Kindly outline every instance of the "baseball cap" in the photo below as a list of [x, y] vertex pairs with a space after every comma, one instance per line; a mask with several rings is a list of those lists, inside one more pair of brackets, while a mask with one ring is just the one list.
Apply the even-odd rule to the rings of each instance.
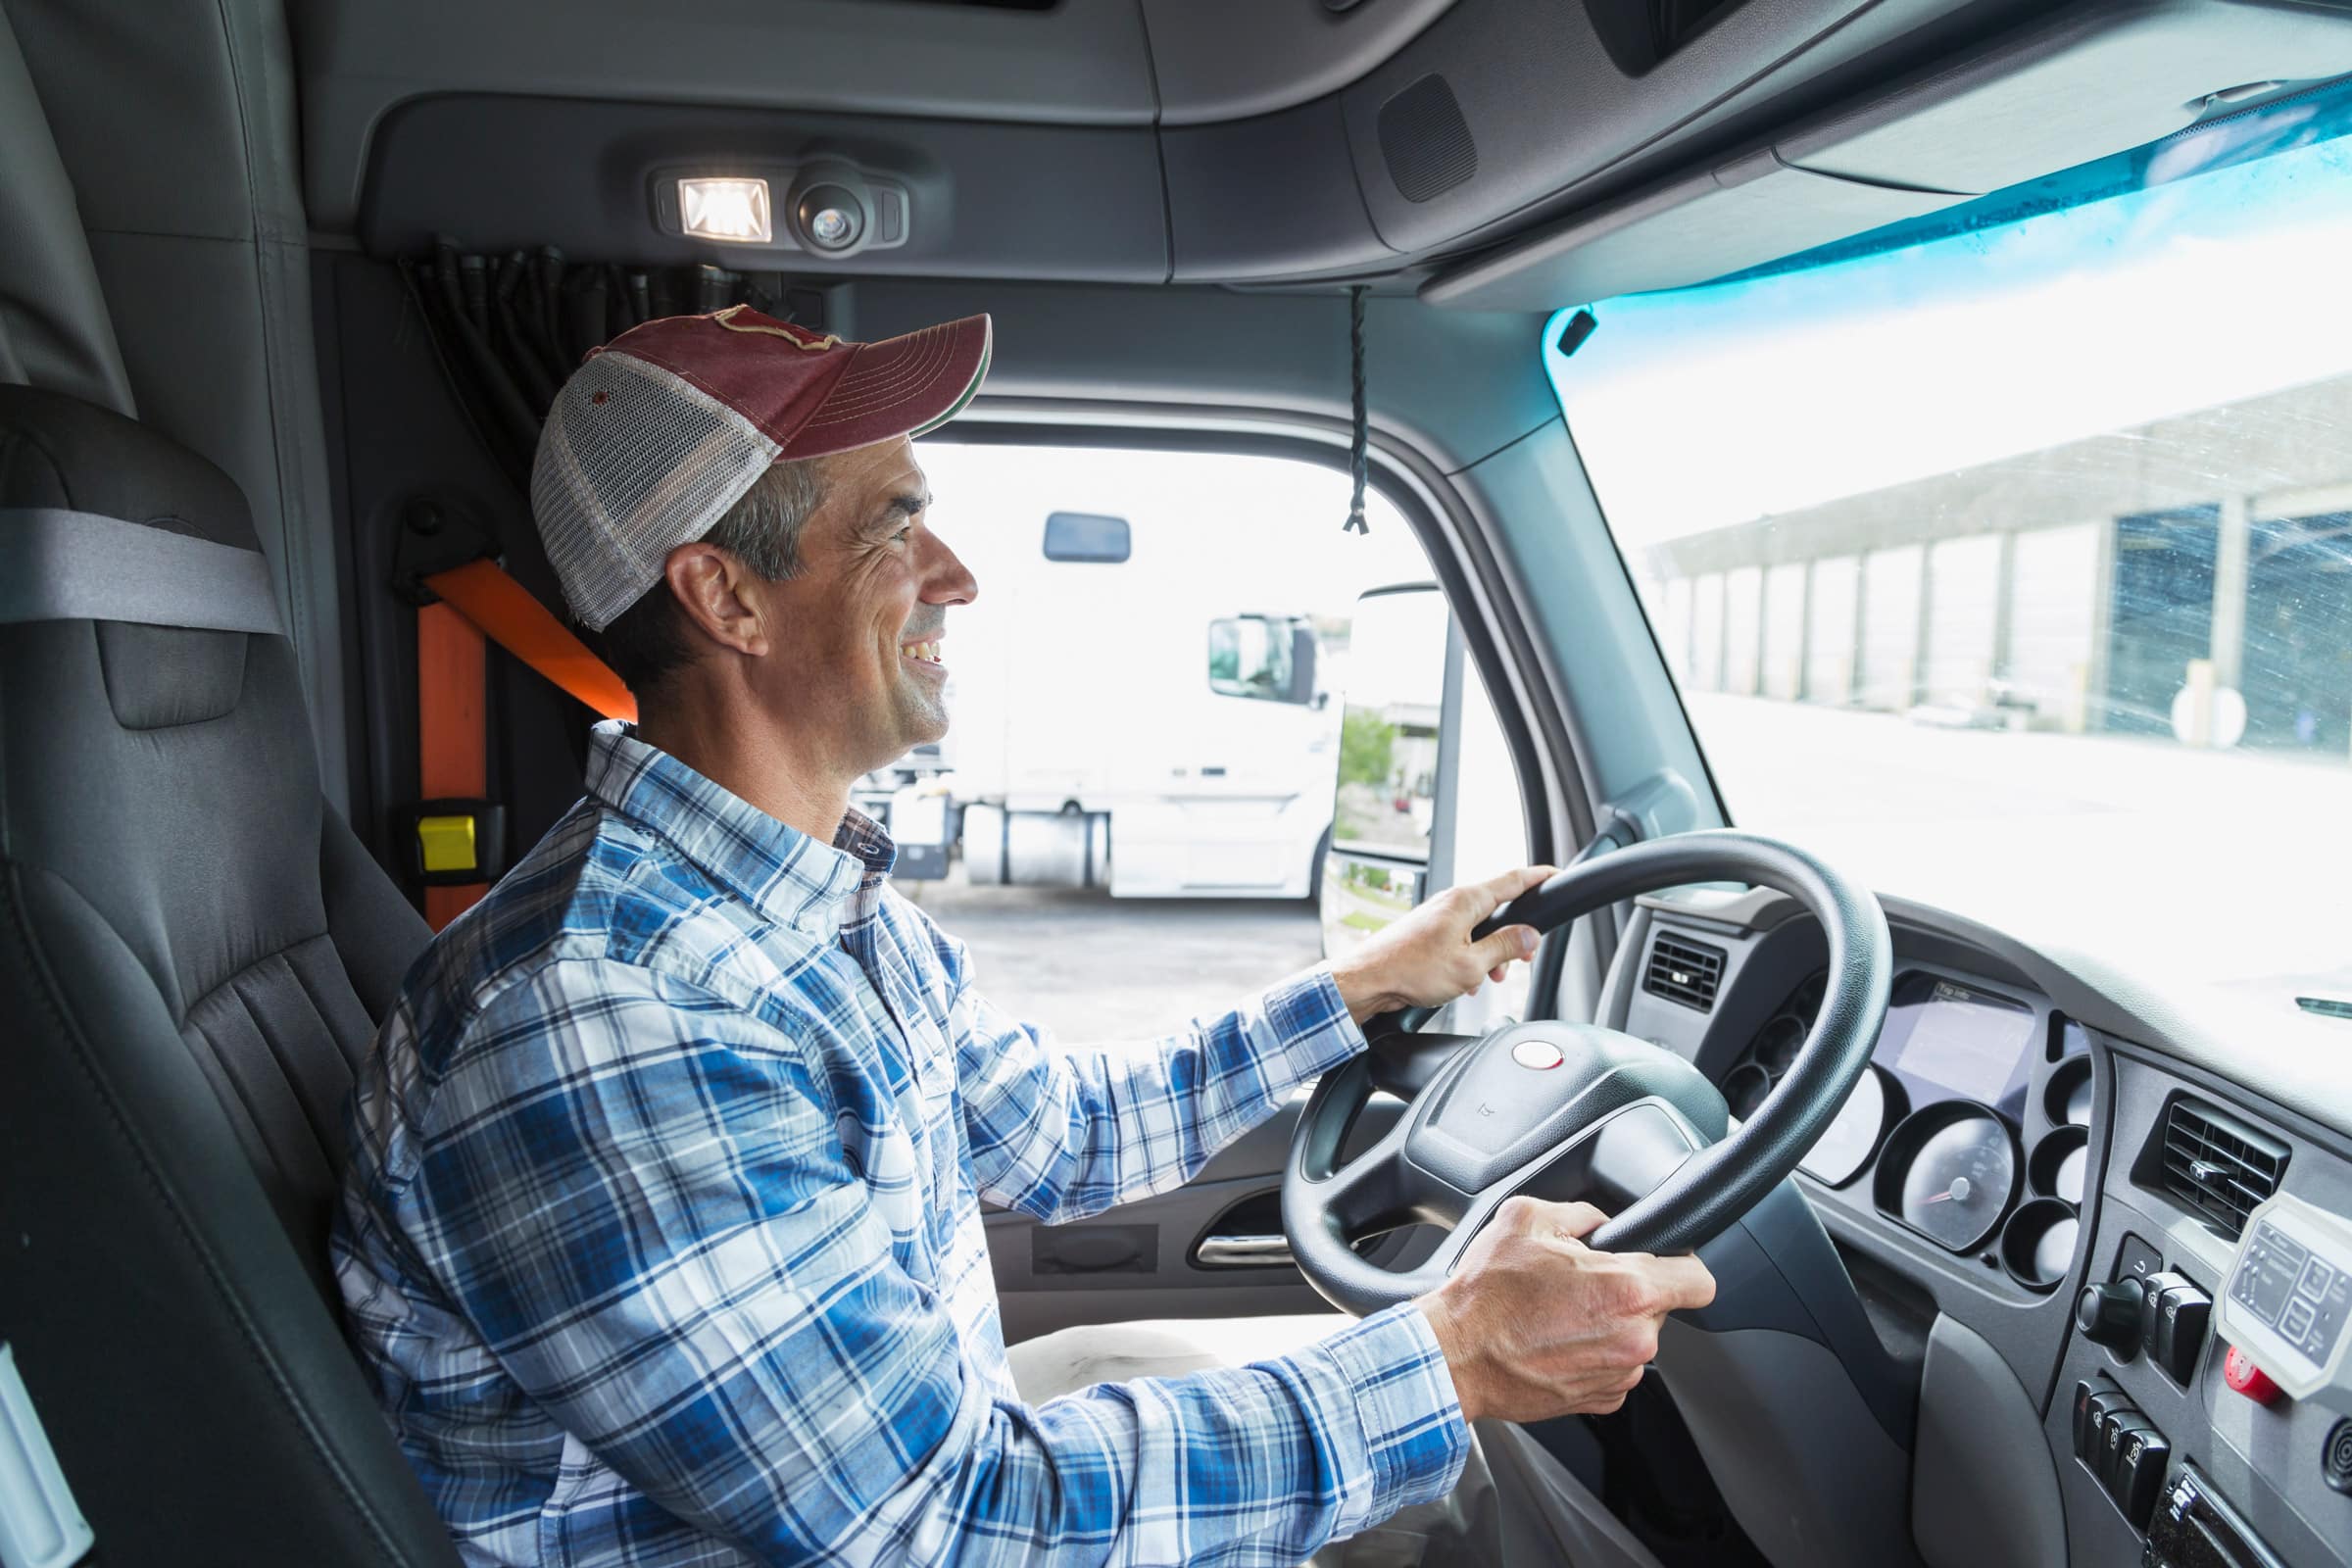
[[821, 457], [937, 428], [963, 409], [979, 388], [991, 359], [991, 318], [979, 315], [874, 343], [847, 342], [737, 306], [709, 315], [662, 318], [637, 325], [592, 353], [560, 389], [537, 447], [531, 489], [532, 512], [573, 615], [600, 631], [660, 579], [668, 551], [703, 535], [776, 461]]

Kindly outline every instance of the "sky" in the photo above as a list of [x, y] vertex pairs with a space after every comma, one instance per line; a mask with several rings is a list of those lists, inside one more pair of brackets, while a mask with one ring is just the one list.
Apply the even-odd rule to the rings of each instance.
[[[1620, 543], [1629, 549], [2352, 371], [2352, 139], [2336, 139], [2010, 224], [1806, 271], [1599, 303], [1597, 329], [1572, 360], [1543, 350], [1572, 432]], [[2176, 173], [2165, 161], [2192, 156], [2193, 140], [2158, 150], [2150, 180]]]

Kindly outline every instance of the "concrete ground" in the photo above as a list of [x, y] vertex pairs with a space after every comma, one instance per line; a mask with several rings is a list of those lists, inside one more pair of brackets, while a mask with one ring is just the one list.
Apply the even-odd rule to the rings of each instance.
[[1106, 893], [966, 885], [959, 864], [949, 882], [899, 885], [972, 952], [975, 983], [992, 1003], [1071, 1041], [1148, 1038], [1177, 1027], [1193, 1015], [1218, 1010], [1321, 957], [1319, 926], [1313, 906], [1301, 900], [1112, 900]]

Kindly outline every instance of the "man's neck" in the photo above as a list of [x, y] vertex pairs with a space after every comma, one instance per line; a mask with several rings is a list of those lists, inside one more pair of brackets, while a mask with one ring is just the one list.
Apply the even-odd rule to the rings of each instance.
[[804, 755], [772, 721], [737, 694], [706, 689], [662, 693], [656, 710], [639, 719], [636, 738], [664, 752], [760, 810], [827, 845], [832, 843], [849, 808], [854, 774], [846, 776], [823, 760]]

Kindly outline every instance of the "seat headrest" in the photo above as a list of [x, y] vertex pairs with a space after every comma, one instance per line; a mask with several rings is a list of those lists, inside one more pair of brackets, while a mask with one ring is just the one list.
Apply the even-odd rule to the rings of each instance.
[[212, 463], [134, 420], [63, 394], [28, 387], [0, 385], [0, 508], [66, 508], [144, 523], [174, 533], [249, 551], [260, 549], [246, 501], [236, 484]]

